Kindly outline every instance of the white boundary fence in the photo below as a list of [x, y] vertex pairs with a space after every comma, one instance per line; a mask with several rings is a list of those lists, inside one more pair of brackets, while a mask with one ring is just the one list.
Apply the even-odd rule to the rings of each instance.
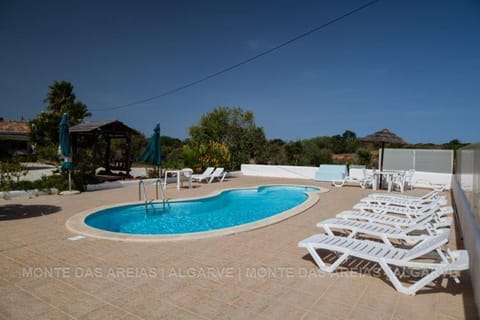
[[457, 150], [457, 154], [456, 173], [452, 180], [453, 190], [453, 197], [457, 216], [459, 221], [465, 247], [469, 251], [470, 267], [470, 273], [477, 310], [480, 310], [480, 142]]

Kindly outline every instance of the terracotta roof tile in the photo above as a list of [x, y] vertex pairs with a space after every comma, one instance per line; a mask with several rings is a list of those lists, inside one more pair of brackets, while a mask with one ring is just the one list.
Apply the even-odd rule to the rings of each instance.
[[30, 128], [27, 122], [23, 121], [0, 121], [0, 133], [7, 134], [27, 134], [30, 132]]

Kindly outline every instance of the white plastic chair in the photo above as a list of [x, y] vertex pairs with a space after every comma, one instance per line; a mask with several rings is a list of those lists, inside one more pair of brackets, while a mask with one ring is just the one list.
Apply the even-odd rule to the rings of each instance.
[[413, 181], [413, 177], [415, 174], [415, 169], [410, 169], [406, 171], [405, 176], [405, 188], [411, 190], [413, 190], [414, 186]]
[[404, 192], [406, 177], [406, 172], [404, 171], [398, 171], [392, 178], [392, 180], [388, 182], [392, 185], [389, 186], [389, 190], [395, 189], [399, 189], [402, 194]]

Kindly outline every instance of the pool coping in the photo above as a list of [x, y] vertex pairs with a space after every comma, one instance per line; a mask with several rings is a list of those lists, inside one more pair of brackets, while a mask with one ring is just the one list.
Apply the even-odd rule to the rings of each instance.
[[[324, 193], [329, 191], [329, 189], [313, 185], [285, 184], [268, 184], [266, 185], [261, 185], [245, 188], [231, 188], [218, 190], [206, 196], [200, 197], [185, 198], [172, 200], [169, 202], [189, 201], [199, 199], [204, 199], [214, 197], [226, 191], [244, 189], [256, 189], [260, 187], [271, 186], [295, 186], [319, 188], [318, 191], [307, 192], [308, 198], [299, 205], [270, 217], [237, 226], [216, 230], [191, 233], [186, 233], [171, 235], [140, 235], [112, 232], [94, 228], [87, 225], [84, 221], [86, 217], [98, 211], [128, 205], [139, 204], [143, 204], [143, 201], [123, 203], [102, 206], [91, 209], [85, 210], [74, 215], [66, 221], [66, 226], [68, 230], [74, 233], [93, 238], [118, 241], [137, 242], [163, 242], [185, 240], [194, 240], [229, 235], [249, 231], [280, 222], [299, 214], [310, 208], [318, 202], [320, 193]], [[157, 201], [153, 201], [153, 203], [161, 203], [161, 200]]]

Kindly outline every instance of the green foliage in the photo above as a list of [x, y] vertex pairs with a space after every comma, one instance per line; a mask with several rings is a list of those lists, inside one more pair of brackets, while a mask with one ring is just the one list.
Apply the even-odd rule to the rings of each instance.
[[327, 164], [332, 163], [332, 151], [323, 145], [322, 140], [313, 138], [315, 139], [303, 140], [302, 143], [302, 151], [300, 165], [311, 166], [318, 166], [321, 164]]
[[362, 165], [364, 165], [368, 167], [372, 165], [371, 160], [371, 153], [369, 150], [365, 149], [360, 149], [358, 150], [357, 151], [357, 164]]
[[20, 181], [20, 177], [26, 176], [28, 172], [27, 168], [21, 165], [19, 161], [14, 160], [7, 162], [0, 162], [0, 188], [7, 189], [11, 188], [11, 186]]
[[[191, 142], [190, 147], [197, 147], [209, 145], [212, 142], [223, 144], [227, 147], [230, 155], [230, 162], [224, 165], [229, 170], [234, 169], [238, 169], [242, 163], [254, 162], [261, 156], [266, 144], [266, 140], [263, 128], [256, 126], [252, 111], [244, 111], [240, 108], [219, 107], [201, 117], [199, 124], [190, 127], [189, 131], [191, 138]], [[209, 164], [206, 166], [213, 166], [213, 164]]]
[[454, 139], [442, 145], [443, 150], [444, 149], [449, 149], [456, 150], [469, 144], [467, 143], [463, 143], [459, 141], [461, 140], [455, 139]]
[[288, 164], [295, 165], [299, 165], [299, 162], [302, 155], [303, 149], [303, 147], [301, 141], [294, 141], [296, 142], [291, 142], [287, 143], [284, 147], [286, 152]]
[[45, 176], [41, 177], [41, 179], [33, 181], [23, 181], [13, 182], [7, 185], [0, 185], [0, 191], [8, 191], [17, 190], [22, 191], [35, 190], [46, 191], [48, 192], [52, 189], [56, 189], [60, 191], [68, 189], [68, 177], [64, 174], [58, 174], [50, 176]]
[[183, 162], [182, 157], [182, 150], [184, 143], [179, 139], [167, 136], [161, 136], [160, 141], [162, 157], [162, 166], [174, 168], [179, 167], [183, 167], [182, 162]]
[[183, 146], [183, 150], [182, 155], [184, 166], [192, 168], [196, 172], [201, 172], [207, 167], [211, 166], [218, 167], [226, 167], [231, 161], [231, 155], [227, 145], [226, 144], [213, 141], [209, 141], [208, 143], [203, 143], [195, 144], [191, 142]]
[[47, 163], [59, 163], [60, 159], [60, 158], [58, 150], [58, 145], [43, 145], [45, 146], [40, 146], [36, 148], [37, 155], [37, 159]]
[[39, 146], [56, 145], [59, 141], [59, 123], [64, 112], [69, 114], [69, 126], [72, 126], [82, 122], [85, 117], [91, 116], [91, 114], [88, 110], [86, 105], [81, 102], [76, 100], [76, 96], [73, 92], [73, 86], [70, 82], [64, 81], [56, 81], [51, 85], [49, 86], [49, 90], [44, 101], [48, 103], [46, 109], [30, 121], [31, 134], [31, 141], [36, 142]]
[[84, 191], [87, 184], [92, 184], [100, 182], [96, 176], [95, 171], [98, 166], [98, 158], [95, 158], [92, 150], [85, 148], [79, 148], [73, 160], [74, 170], [72, 170], [72, 180], [73, 188], [80, 191]]
[[272, 165], [277, 165], [284, 164], [288, 163], [287, 156], [286, 152], [284, 147], [286, 143], [280, 139], [273, 139], [266, 142], [265, 150], [260, 155], [258, 159], [258, 163], [264, 163]]

